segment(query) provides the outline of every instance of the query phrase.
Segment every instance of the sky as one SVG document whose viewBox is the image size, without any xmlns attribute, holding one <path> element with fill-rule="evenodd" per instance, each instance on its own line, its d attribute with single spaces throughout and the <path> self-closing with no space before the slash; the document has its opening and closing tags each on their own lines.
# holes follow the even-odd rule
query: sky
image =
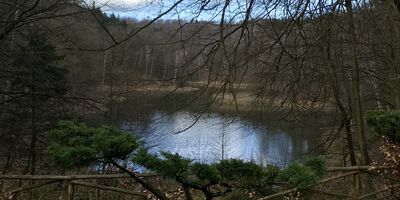
<svg viewBox="0 0 400 200">
<path fill-rule="evenodd" d="M 173 5 L 178 0 L 83 0 L 90 4 L 95 2 L 97 7 L 101 7 L 103 11 L 109 14 L 113 13 L 122 18 L 131 18 L 140 20 L 145 19 L 152 19 L 165 11 Z M 223 4 L 225 0 L 211 0 L 206 9 L 202 9 L 199 16 L 198 14 L 203 1 L 197 0 L 186 0 L 178 4 L 180 5 L 162 18 L 163 19 L 183 19 L 190 20 L 194 17 L 198 20 L 206 20 L 219 21 Z M 291 14 L 298 13 L 293 9 L 297 9 L 305 5 L 306 0 L 290 0 L 282 1 L 260 0 L 255 3 L 251 16 L 255 18 L 262 17 L 267 13 L 267 17 L 278 18 L 288 16 L 285 10 L 286 6 L 285 5 L 276 7 L 274 4 L 277 2 L 288 2 L 291 6 Z M 249 0 L 231 0 L 226 13 L 225 20 L 239 21 L 244 19 Z M 308 9 L 309 10 L 318 10 L 319 5 L 317 0 L 311 0 Z M 325 0 L 326 6 L 332 5 L 337 0 Z"/>
<path fill-rule="evenodd" d="M 104 4 L 108 4 L 112 6 L 121 7 L 134 7 L 136 6 L 145 4 L 150 2 L 150 0 L 96 0 L 97 3 Z"/>
<path fill-rule="evenodd" d="M 109 14 L 113 13 L 120 17 L 124 18 L 145 19 L 151 19 L 157 16 L 172 6 L 177 0 L 84 0 L 89 4 L 92 4 L 93 1 L 97 4 L 95 5 L 101 7 L 103 11 Z M 200 8 L 200 0 L 183 1 L 177 8 L 173 10 L 161 19 L 184 19 L 189 20 L 194 17 L 198 20 L 207 20 L 219 21 L 220 13 L 224 0 L 213 0 L 208 6 L 213 9 L 206 10 L 208 9 L 203 10 L 200 15 L 197 15 Z M 229 10 L 234 10 L 237 15 L 237 11 L 244 13 L 246 9 L 245 5 L 248 0 L 235 0 L 230 5 L 227 11 L 227 18 L 229 15 Z M 244 16 L 235 16 L 242 20 Z"/>
<path fill-rule="evenodd" d="M 113 13 L 122 18 L 131 18 L 140 20 L 145 19 L 152 19 L 170 8 L 177 0 L 84 0 L 89 4 L 95 2 L 97 7 L 101 7 L 103 11 L 109 14 Z M 206 9 L 201 9 L 200 15 L 198 15 L 204 1 L 196 0 L 185 0 L 169 13 L 161 18 L 164 19 L 178 19 L 191 20 L 192 18 L 196 18 L 196 20 L 215 21 L 219 21 L 221 16 L 221 11 L 225 0 L 211 0 L 211 3 L 207 4 Z M 256 2 L 253 8 L 251 16 L 255 18 L 266 17 L 264 16 L 275 18 L 283 17 L 285 14 L 281 10 L 275 8 L 285 8 L 280 6 L 276 7 L 275 3 L 281 1 L 261 0 Z M 247 8 L 249 4 L 249 0 L 232 0 L 227 9 L 226 13 L 225 20 L 239 21 L 244 19 Z M 305 0 L 287 0 L 294 7 L 290 9 L 303 9 L 301 5 L 305 6 Z M 312 8 L 310 7 L 317 6 L 317 0 L 312 0 L 309 9 L 315 9 L 316 7 Z M 332 4 L 333 0 L 326 0 L 327 5 Z M 291 12 L 296 13 L 295 11 L 289 11 Z"/>
<path fill-rule="evenodd" d="M 124 18 L 145 19 L 151 19 L 157 16 L 171 6 L 172 6 L 175 1 L 174 0 L 85 0 L 88 3 L 92 4 L 93 1 L 95 1 L 96 6 L 100 7 L 105 12 L 109 14 L 113 13 L 120 17 Z M 174 14 L 172 13 L 164 17 L 164 19 L 175 19 Z"/>
</svg>

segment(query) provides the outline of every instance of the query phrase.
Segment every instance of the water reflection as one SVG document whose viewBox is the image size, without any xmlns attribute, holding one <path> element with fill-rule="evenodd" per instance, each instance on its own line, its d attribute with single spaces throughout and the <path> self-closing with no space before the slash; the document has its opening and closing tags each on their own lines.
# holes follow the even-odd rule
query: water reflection
<svg viewBox="0 0 400 200">
<path fill-rule="evenodd" d="M 244 160 L 251 160 L 260 164 L 274 164 L 280 166 L 284 166 L 289 162 L 299 158 L 308 152 L 318 144 L 318 130 L 314 129 L 295 129 L 287 127 L 268 125 L 262 125 L 249 122 L 242 119 L 228 117 L 217 114 L 207 114 L 200 117 L 188 112 L 167 113 L 163 112 L 155 112 L 148 121 L 125 123 L 124 128 L 139 134 L 151 152 L 167 151 L 176 153 L 199 162 L 210 163 L 218 161 L 223 159 L 236 158 Z"/>
</svg>

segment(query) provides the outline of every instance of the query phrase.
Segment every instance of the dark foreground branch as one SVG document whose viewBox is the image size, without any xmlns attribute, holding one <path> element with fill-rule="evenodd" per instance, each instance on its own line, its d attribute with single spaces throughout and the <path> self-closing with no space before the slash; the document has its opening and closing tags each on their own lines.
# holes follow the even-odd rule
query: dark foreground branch
<svg viewBox="0 0 400 200">
<path fill-rule="evenodd" d="M 112 164 L 119 169 L 127 174 L 140 184 L 145 188 L 148 190 L 158 198 L 161 200 L 168 200 L 170 199 L 166 197 L 164 193 L 154 187 L 143 180 L 134 173 L 122 166 L 120 164 L 113 160 L 110 160 L 111 164 Z"/>
</svg>

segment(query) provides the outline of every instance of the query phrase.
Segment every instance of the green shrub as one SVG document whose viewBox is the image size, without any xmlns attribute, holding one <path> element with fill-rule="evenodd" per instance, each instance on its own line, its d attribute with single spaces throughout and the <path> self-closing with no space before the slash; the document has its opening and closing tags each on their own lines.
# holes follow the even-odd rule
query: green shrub
<svg viewBox="0 0 400 200">
<path fill-rule="evenodd" d="M 314 184 L 321 178 L 325 171 L 325 164 L 324 160 L 320 157 L 314 157 L 316 158 L 311 158 L 306 161 L 304 165 L 302 165 L 298 163 L 293 163 L 291 164 L 285 169 L 280 172 L 278 178 L 279 180 L 287 182 L 292 185 L 296 186 L 301 189 L 304 189 Z"/>
<path fill-rule="evenodd" d="M 400 111 L 368 111 L 366 117 L 367 121 L 366 119 L 368 125 L 374 127 L 376 133 L 387 137 L 394 142 L 399 143 L 400 143 Z"/>
<path fill-rule="evenodd" d="M 326 168 L 325 164 L 325 160 L 322 156 L 319 156 L 315 157 L 311 157 L 307 159 L 306 160 L 304 164 L 305 167 L 308 167 L 313 170 L 313 171 L 317 176 L 321 177 L 325 174 Z"/>
<path fill-rule="evenodd" d="M 49 148 L 49 152 L 55 162 L 65 167 L 81 166 L 85 166 L 93 162 L 111 159 L 123 159 L 137 148 L 140 145 L 133 135 L 111 127 L 91 128 L 82 123 L 76 123 L 72 121 L 61 121 L 56 128 L 50 131 L 50 136 L 53 142 L 53 143 Z"/>
<path fill-rule="evenodd" d="M 160 156 L 153 154 L 148 153 L 147 149 L 142 148 L 137 151 L 137 153 L 133 156 L 132 161 L 140 165 L 149 169 L 157 172 L 166 177 L 175 179 L 178 176 L 186 176 L 188 172 L 190 163 L 193 161 L 184 158 L 177 154 L 173 154 L 165 152 L 162 152 Z"/>
<path fill-rule="evenodd" d="M 228 160 L 224 160 L 217 164 L 216 165 L 221 174 L 222 178 L 226 181 L 232 182 L 239 183 L 244 186 L 251 186 L 260 185 L 261 182 L 270 182 L 277 176 L 279 169 L 273 166 L 267 166 L 267 168 L 264 168 L 252 162 L 245 162 L 241 160 L 235 159 Z"/>
<path fill-rule="evenodd" d="M 199 185 L 216 184 L 220 182 L 221 178 L 219 172 L 215 166 L 216 165 L 212 165 L 197 163 L 193 163 L 195 164 L 192 164 L 190 171 L 196 176 L 197 182 L 196 184 Z"/>
</svg>

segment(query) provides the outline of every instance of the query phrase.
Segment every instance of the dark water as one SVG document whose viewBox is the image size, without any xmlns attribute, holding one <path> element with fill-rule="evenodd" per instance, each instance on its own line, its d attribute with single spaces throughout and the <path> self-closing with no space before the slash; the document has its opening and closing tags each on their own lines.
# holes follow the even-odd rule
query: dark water
<svg viewBox="0 0 400 200">
<path fill-rule="evenodd" d="M 251 160 L 260 164 L 272 164 L 280 166 L 285 166 L 288 162 L 299 159 L 315 149 L 320 143 L 321 130 L 318 128 L 296 128 L 289 124 L 275 124 L 271 123 L 261 124 L 235 117 L 230 117 L 219 114 L 204 114 L 200 116 L 189 112 L 178 112 L 174 113 L 160 112 L 154 112 L 144 121 L 130 121 L 124 123 L 123 128 L 136 133 L 141 137 L 150 151 L 156 153 L 162 151 L 167 151 L 176 153 L 199 162 L 208 163 L 216 162 L 223 159 L 236 158 L 244 160 Z"/>
</svg>

